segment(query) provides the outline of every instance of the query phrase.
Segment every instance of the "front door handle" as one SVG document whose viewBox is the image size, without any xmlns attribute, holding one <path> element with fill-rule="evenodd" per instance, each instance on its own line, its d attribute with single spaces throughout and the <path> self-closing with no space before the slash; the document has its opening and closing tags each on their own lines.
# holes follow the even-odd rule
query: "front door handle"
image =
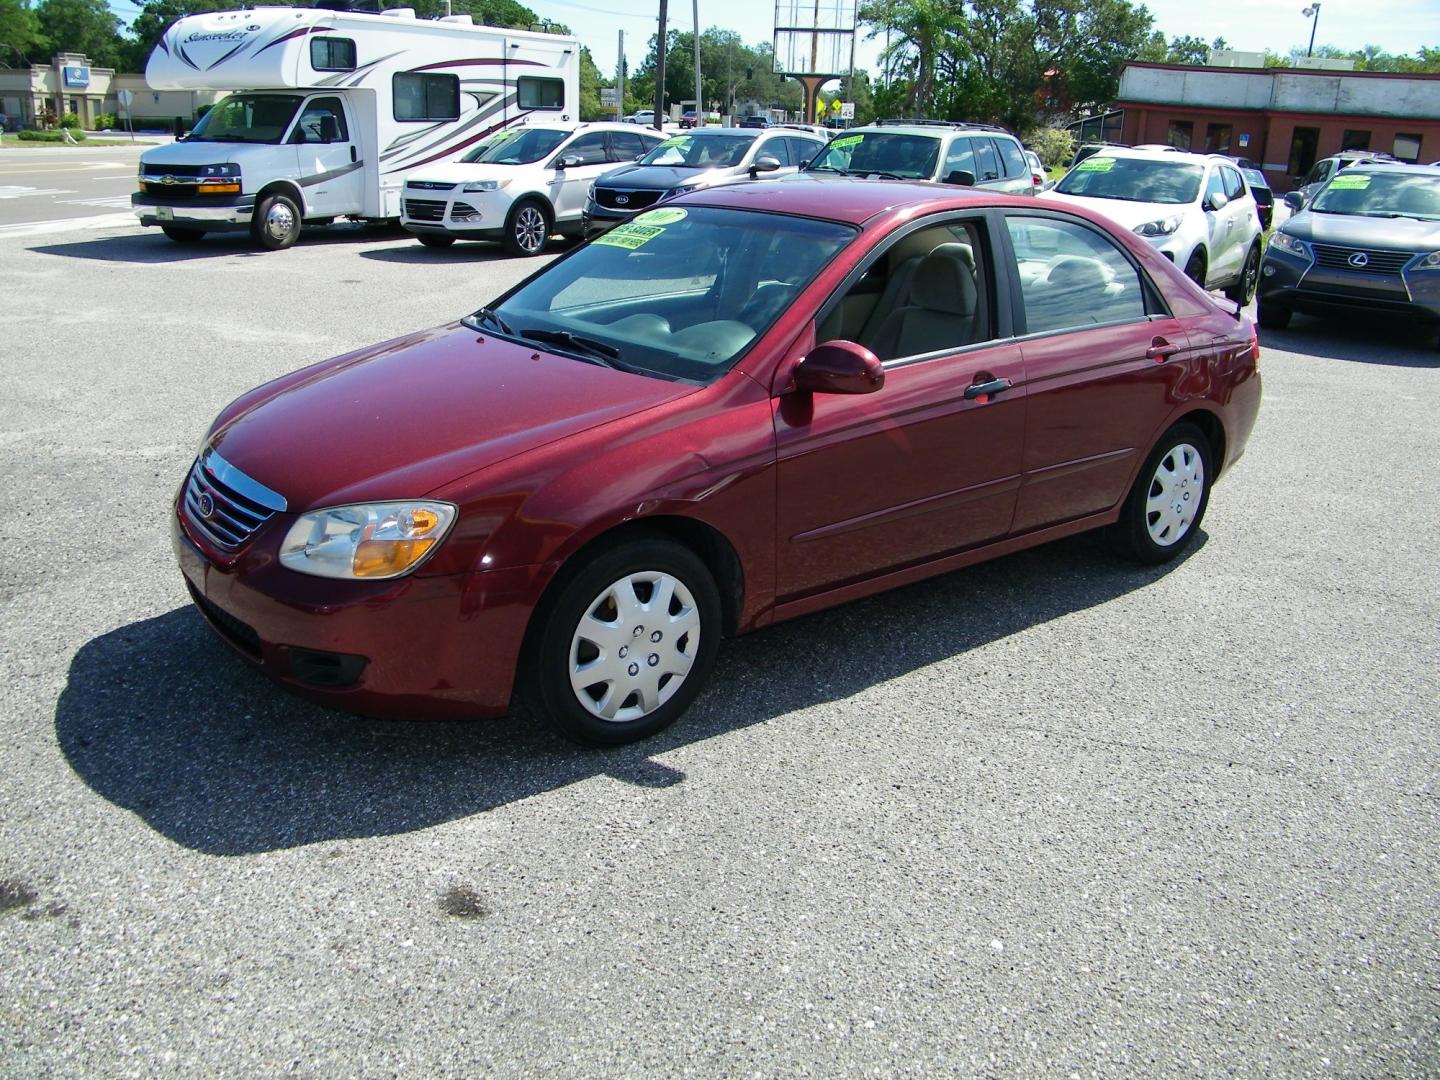
<svg viewBox="0 0 1440 1080">
<path fill-rule="evenodd" d="M 963 397 L 967 400 L 978 400 L 982 402 L 988 401 L 989 397 L 1002 392 L 1012 387 L 1013 383 L 1007 378 L 994 378 L 987 381 L 973 383 L 966 387 Z"/>
<path fill-rule="evenodd" d="M 1168 342 L 1165 338 L 1157 336 L 1153 339 L 1150 347 L 1146 349 L 1145 358 L 1162 362 L 1180 351 L 1181 346 Z"/>
<path fill-rule="evenodd" d="M 350 154 L 352 162 L 357 161 L 357 149 L 353 144 L 350 148 Z"/>
</svg>

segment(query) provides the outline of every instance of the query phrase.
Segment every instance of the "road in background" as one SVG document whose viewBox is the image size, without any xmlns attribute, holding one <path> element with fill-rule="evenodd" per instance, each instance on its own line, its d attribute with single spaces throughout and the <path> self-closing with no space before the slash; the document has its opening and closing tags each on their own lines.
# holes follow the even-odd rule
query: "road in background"
<svg viewBox="0 0 1440 1080">
<path fill-rule="evenodd" d="M 1440 1074 L 1440 728 L 1440 587 L 1432 435 L 1440 421 L 1440 361 L 1431 336 L 1385 323 L 1294 321 L 1291 331 L 1264 335 L 1265 401 L 1245 459 L 1218 485 L 1195 550 L 1168 568 L 1137 568 L 1089 537 L 1065 541 L 725 643 L 711 683 L 679 725 L 647 743 L 602 753 L 557 742 L 523 715 L 477 723 L 378 722 L 327 711 L 288 695 L 243 665 L 192 611 L 168 545 L 169 505 L 211 417 L 243 390 L 326 356 L 458 317 L 541 265 L 471 244 L 440 251 L 358 230 L 309 233 L 295 249 L 266 255 L 237 235 L 183 245 L 131 227 L 17 241 L 0 237 L 0 523 L 0 1056 L 7 1076 L 271 1076 L 1415 1076 Z"/>
<path fill-rule="evenodd" d="M 56 230 L 73 228 L 83 219 L 108 219 L 94 224 L 123 224 L 130 211 L 130 195 L 135 191 L 138 160 L 146 145 L 36 148 L 16 146 L 14 136 L 7 136 L 0 152 L 0 236 L 38 232 L 36 227 L 54 223 Z"/>
</svg>

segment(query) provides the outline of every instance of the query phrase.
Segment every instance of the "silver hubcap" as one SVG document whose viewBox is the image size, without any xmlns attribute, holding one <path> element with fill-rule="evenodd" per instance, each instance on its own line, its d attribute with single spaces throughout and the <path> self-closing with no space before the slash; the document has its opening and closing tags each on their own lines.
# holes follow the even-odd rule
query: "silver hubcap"
<svg viewBox="0 0 1440 1080">
<path fill-rule="evenodd" d="M 527 206 L 522 208 L 516 216 L 514 231 L 518 245 L 527 252 L 538 251 L 543 245 L 546 238 L 544 215 L 534 207 Z"/>
<path fill-rule="evenodd" d="M 624 722 L 642 718 L 661 706 L 678 691 L 695 661 L 701 629 L 699 614 L 690 591 L 676 577 L 657 571 L 639 571 L 614 582 L 593 600 L 580 620 L 570 646 L 570 679 L 578 701 L 591 714 L 607 721 Z"/>
<path fill-rule="evenodd" d="M 1188 534 L 1200 505 L 1204 490 L 1205 479 L 1203 459 L 1195 447 L 1187 443 L 1175 446 L 1162 458 L 1151 481 L 1146 508 L 1146 522 L 1150 538 L 1161 547 L 1171 546 Z"/>
<path fill-rule="evenodd" d="M 269 207 L 265 219 L 265 227 L 268 233 L 273 239 L 282 240 L 286 238 L 295 227 L 295 217 L 288 205 L 276 201 Z"/>
</svg>

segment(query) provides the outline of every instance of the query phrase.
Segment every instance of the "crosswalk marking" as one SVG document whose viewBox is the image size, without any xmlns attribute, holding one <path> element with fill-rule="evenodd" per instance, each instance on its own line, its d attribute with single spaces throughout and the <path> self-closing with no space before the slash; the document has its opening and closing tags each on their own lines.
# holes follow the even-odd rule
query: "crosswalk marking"
<svg viewBox="0 0 1440 1080">
<path fill-rule="evenodd" d="M 47 189 L 8 185 L 10 186 L 0 185 L 0 199 L 9 199 L 29 197 L 77 194 L 73 191 L 60 189 Z"/>
</svg>

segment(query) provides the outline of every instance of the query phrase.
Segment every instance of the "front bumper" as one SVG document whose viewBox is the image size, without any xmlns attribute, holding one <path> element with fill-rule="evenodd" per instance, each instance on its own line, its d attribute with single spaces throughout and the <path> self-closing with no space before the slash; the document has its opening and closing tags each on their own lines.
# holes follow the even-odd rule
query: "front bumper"
<svg viewBox="0 0 1440 1080">
<path fill-rule="evenodd" d="M 1298 256 L 1270 249 L 1262 262 L 1258 295 L 1261 304 L 1318 315 L 1358 312 L 1377 313 L 1440 323 L 1440 270 L 1405 273 L 1381 273 L 1323 267 Z"/>
<path fill-rule="evenodd" d="M 263 535 L 230 568 L 216 564 L 188 532 L 178 508 L 172 511 L 172 548 L 197 608 L 216 633 L 250 664 L 285 687 L 338 709 L 378 716 L 494 716 L 508 710 L 525 628 L 553 567 L 531 566 L 456 575 L 418 576 L 366 583 L 315 578 L 283 568 L 263 546 Z"/>
<path fill-rule="evenodd" d="M 250 228 L 255 208 L 255 195 L 227 196 L 198 196 L 191 199 L 168 201 L 164 198 L 136 192 L 131 195 L 131 208 L 143 226 L 175 225 L 199 228 L 209 231 L 242 231 Z"/>
</svg>

